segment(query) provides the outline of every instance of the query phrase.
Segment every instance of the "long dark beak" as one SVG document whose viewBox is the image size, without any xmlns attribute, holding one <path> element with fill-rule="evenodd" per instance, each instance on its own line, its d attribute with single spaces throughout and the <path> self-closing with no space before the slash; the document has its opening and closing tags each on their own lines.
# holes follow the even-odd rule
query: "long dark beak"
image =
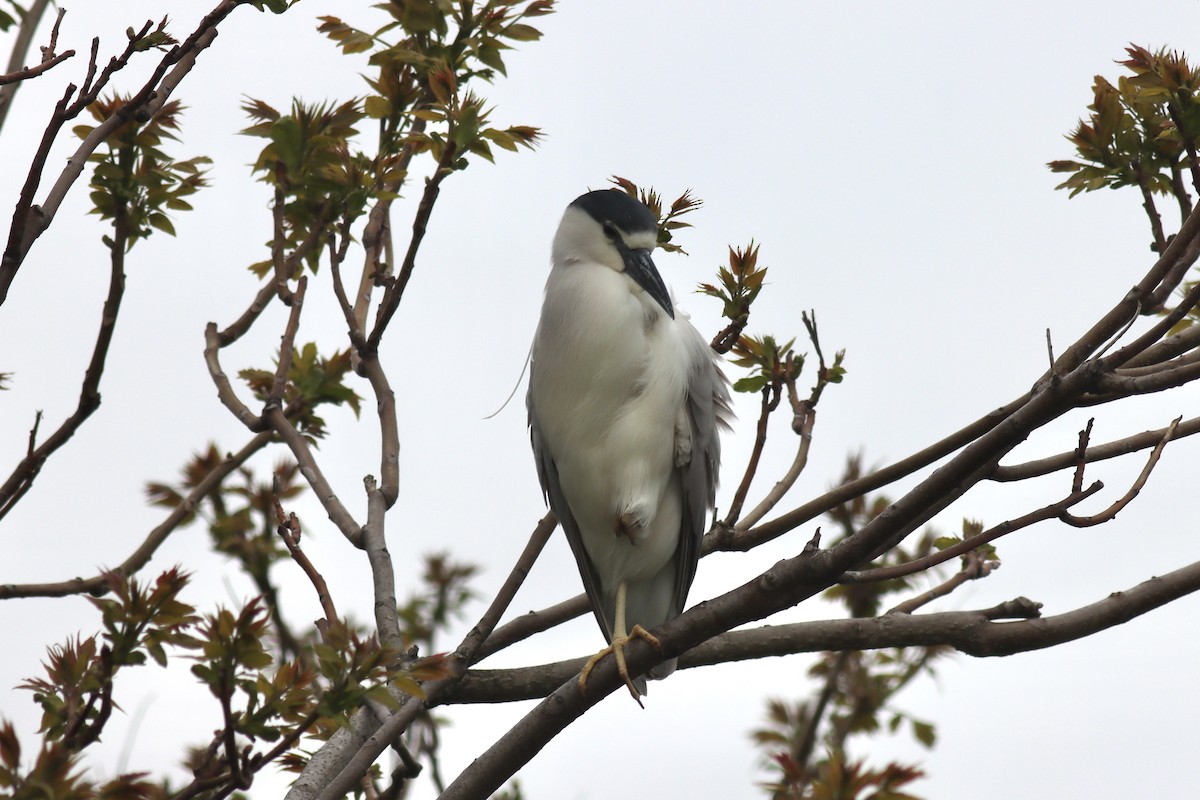
<svg viewBox="0 0 1200 800">
<path fill-rule="evenodd" d="M 618 244 L 625 266 L 626 273 L 644 289 L 666 312 L 673 320 L 674 312 L 669 293 L 651 258 L 651 251 L 647 249 L 631 249 Z"/>
</svg>

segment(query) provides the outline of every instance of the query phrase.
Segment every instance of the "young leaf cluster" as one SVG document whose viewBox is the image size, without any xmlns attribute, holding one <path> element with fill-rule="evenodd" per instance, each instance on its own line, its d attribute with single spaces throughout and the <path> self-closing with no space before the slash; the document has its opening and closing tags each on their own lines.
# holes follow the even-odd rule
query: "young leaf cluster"
<svg viewBox="0 0 1200 800">
<path fill-rule="evenodd" d="M 289 405 L 295 404 L 301 409 L 296 418 L 296 426 L 312 443 L 328 434 L 325 420 L 313 412 L 320 405 L 349 406 L 357 417 L 361 411 L 362 397 L 345 383 L 347 376 L 352 370 L 351 351 L 347 349 L 326 357 L 319 354 L 315 343 L 307 343 L 293 352 L 282 399 Z M 259 401 L 266 402 L 273 388 L 276 375 L 274 371 L 255 369 L 244 369 L 238 373 Z"/>
<path fill-rule="evenodd" d="M 208 157 L 200 156 L 184 160 L 175 160 L 162 148 L 167 140 L 177 140 L 182 104 L 174 100 L 166 103 L 158 113 L 144 124 L 131 118 L 118 127 L 105 141 L 105 147 L 89 156 L 88 161 L 93 164 L 91 187 L 92 212 L 123 227 L 126 252 L 157 229 L 174 236 L 175 231 L 169 212 L 186 211 L 193 208 L 187 198 L 207 184 L 203 167 L 212 162 Z M 128 105 L 129 97 L 114 95 L 96 101 L 87 107 L 96 122 L 104 122 Z M 73 130 L 83 140 L 95 129 L 95 125 L 77 125 Z"/>
<path fill-rule="evenodd" d="M 664 210 L 662 198 L 653 187 L 641 188 L 633 182 L 620 176 L 613 176 L 610 180 L 631 197 L 639 200 L 648 208 L 658 221 L 657 246 L 667 252 L 680 252 L 686 254 L 682 247 L 673 242 L 673 231 L 691 227 L 691 223 L 683 222 L 679 218 L 700 208 L 704 202 L 693 196 L 690 189 L 686 190 Z"/>
</svg>

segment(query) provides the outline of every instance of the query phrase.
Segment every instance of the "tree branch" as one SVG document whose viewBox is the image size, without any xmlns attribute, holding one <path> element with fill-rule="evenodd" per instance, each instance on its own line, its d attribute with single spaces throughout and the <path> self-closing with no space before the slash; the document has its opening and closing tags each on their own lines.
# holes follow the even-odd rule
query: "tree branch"
<svg viewBox="0 0 1200 800">
<path fill-rule="evenodd" d="M 76 409 L 41 446 L 31 450 L 17 465 L 0 489 L 0 520 L 4 517 L 28 491 L 48 458 L 69 441 L 86 420 L 99 408 L 101 401 L 99 386 L 103 373 L 125 290 L 124 262 L 128 232 L 128 220 L 124 208 L 119 207 L 113 222 L 113 238 L 107 241 L 110 253 L 110 274 L 109 285 L 91 358 L 85 372 Z"/>
<path fill-rule="evenodd" d="M 202 479 L 190 493 L 170 513 L 165 520 L 150 532 L 140 546 L 114 570 L 102 570 L 100 574 L 87 579 L 81 578 L 55 583 L 29 584 L 0 584 L 0 600 L 24 597 L 58 597 L 86 593 L 99 596 L 108 592 L 110 576 L 114 572 L 125 577 L 135 575 L 150 559 L 156 550 L 179 525 L 192 514 L 203 500 L 220 486 L 223 479 L 273 440 L 272 432 L 262 432 L 251 438 L 247 444 L 235 454 L 229 455 Z"/>
<path fill-rule="evenodd" d="M 1167 443 L 1173 438 L 1176 428 L 1182 417 L 1177 417 L 1168 427 L 1149 457 L 1141 472 L 1125 495 L 1112 504 L 1109 508 L 1098 514 L 1086 517 L 1078 517 L 1064 509 L 1060 515 L 1060 519 L 1070 525 L 1077 527 L 1089 527 L 1109 521 L 1115 517 L 1117 513 L 1128 505 L 1137 495 L 1148 479 L 1150 474 L 1158 462 Z"/>
<path fill-rule="evenodd" d="M 900 647 L 948 645 L 963 653 L 978 657 L 998 657 L 1049 647 L 1092 635 L 1129 621 L 1200 589 L 1200 561 L 1162 576 L 1152 578 L 1124 591 L 1115 592 L 1099 601 L 1059 615 L 1040 617 L 1039 604 L 1022 598 L 989 609 L 922 614 L 890 613 L 876 617 L 827 620 L 761 627 L 723 633 L 679 656 L 678 668 L 682 670 L 740 661 L 827 651 L 867 650 Z M 497 703 L 541 698 L 572 680 L 586 659 L 582 657 L 550 664 L 512 669 L 473 669 L 438 704 Z"/>
<path fill-rule="evenodd" d="M 25 11 L 21 20 L 6 69 L 7 77 L 21 71 L 26 59 L 38 26 L 49 4 L 49 0 L 33 0 Z M 8 82 L 0 88 L 0 129 L 2 129 L 8 113 L 20 85 L 19 82 Z M 45 55 L 52 55 L 55 45 L 55 36 L 53 34 L 50 42 Z M 56 33 L 64 11 L 60 9 L 54 31 Z M 68 51 L 73 55 L 75 51 Z"/>
</svg>

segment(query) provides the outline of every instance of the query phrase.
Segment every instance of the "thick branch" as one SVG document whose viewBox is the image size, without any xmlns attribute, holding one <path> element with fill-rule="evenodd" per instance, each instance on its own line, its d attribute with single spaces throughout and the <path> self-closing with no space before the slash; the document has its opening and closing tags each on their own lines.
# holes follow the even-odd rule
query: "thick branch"
<svg viewBox="0 0 1200 800">
<path fill-rule="evenodd" d="M 1070 612 L 1040 618 L 1037 604 L 1023 598 L 986 610 L 917 614 L 891 613 L 879 617 L 830 620 L 761 627 L 723 633 L 680 656 L 678 666 L 687 669 L 745 660 L 827 651 L 866 650 L 897 647 L 948 645 L 966 654 L 979 657 L 1005 656 L 1065 643 L 1120 625 L 1200 589 L 1200 561 Z M 514 669 L 472 669 L 452 692 L 442 698 L 442 704 L 510 702 L 544 697 L 574 677 L 586 659 L 581 657 L 551 664 Z"/>
</svg>

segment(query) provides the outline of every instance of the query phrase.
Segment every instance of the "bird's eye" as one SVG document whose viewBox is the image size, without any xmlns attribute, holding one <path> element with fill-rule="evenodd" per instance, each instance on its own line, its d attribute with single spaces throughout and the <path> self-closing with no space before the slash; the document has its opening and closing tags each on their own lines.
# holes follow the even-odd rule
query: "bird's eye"
<svg viewBox="0 0 1200 800">
<path fill-rule="evenodd" d="M 615 242 L 620 238 L 615 227 L 610 223 L 607 222 L 602 225 L 603 233 L 611 240 Z"/>
</svg>

